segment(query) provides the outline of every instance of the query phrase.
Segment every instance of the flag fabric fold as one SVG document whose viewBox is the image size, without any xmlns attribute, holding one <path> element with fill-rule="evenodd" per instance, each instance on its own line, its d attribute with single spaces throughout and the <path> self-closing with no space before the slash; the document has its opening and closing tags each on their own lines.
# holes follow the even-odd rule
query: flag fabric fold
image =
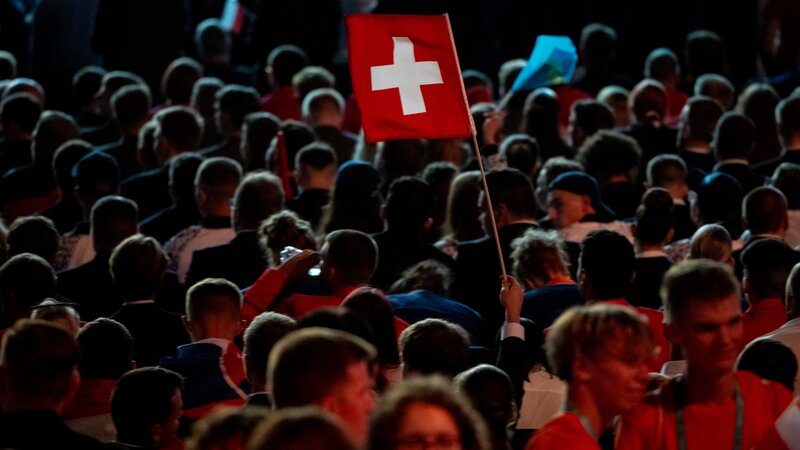
<svg viewBox="0 0 800 450">
<path fill-rule="evenodd" d="M 569 37 L 563 36 L 539 35 L 537 39 L 534 48 L 527 64 L 520 73 L 514 83 L 511 90 L 515 92 L 521 90 L 532 90 L 540 87 L 565 84 L 571 81 L 574 74 L 578 58 L 575 46 Z"/>
</svg>

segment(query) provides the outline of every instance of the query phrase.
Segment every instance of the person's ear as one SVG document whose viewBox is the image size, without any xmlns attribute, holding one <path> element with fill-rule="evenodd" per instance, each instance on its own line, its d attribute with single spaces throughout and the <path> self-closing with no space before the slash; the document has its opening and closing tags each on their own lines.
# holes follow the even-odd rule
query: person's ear
<svg viewBox="0 0 800 450">
<path fill-rule="evenodd" d="M 193 337 L 193 332 L 194 324 L 188 317 L 188 316 L 185 315 L 181 317 L 184 327 L 189 335 Z"/>
<path fill-rule="evenodd" d="M 336 415 L 339 411 L 339 403 L 338 399 L 334 396 L 329 394 L 323 397 L 320 402 L 319 405 L 322 409 L 332 413 Z"/>
<path fill-rule="evenodd" d="M 594 374 L 593 362 L 585 356 L 578 354 L 576 354 L 572 363 L 572 378 L 573 380 L 586 382 L 592 378 Z"/>
<path fill-rule="evenodd" d="M 674 345 L 682 345 L 684 340 L 682 329 L 678 325 L 673 322 L 668 323 L 664 323 L 663 326 L 664 335 L 667 340 Z"/>
<path fill-rule="evenodd" d="M 674 228 L 670 228 L 662 244 L 665 245 L 670 242 L 672 242 L 675 232 Z"/>
</svg>

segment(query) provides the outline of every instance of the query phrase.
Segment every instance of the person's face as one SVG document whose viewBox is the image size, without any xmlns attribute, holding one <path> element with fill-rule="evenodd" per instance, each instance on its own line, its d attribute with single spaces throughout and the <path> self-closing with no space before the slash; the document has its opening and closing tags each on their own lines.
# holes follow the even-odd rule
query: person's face
<svg viewBox="0 0 800 450">
<path fill-rule="evenodd" d="M 374 390 L 374 381 L 368 366 L 365 361 L 348 365 L 345 379 L 339 384 L 333 395 L 332 412 L 340 417 L 346 425 L 351 438 L 358 445 L 365 443 L 369 425 L 369 417 L 376 405 L 376 394 Z"/>
<path fill-rule="evenodd" d="M 549 216 L 552 220 L 555 228 L 559 229 L 566 228 L 580 221 L 586 214 L 585 201 L 582 196 L 569 192 L 561 190 L 554 190 L 549 192 L 547 197 L 548 211 Z"/>
<path fill-rule="evenodd" d="M 667 334 L 674 343 L 682 347 L 690 370 L 706 374 L 721 375 L 733 370 L 737 357 L 742 348 L 743 329 L 742 329 L 740 300 L 735 293 L 723 299 L 709 302 L 691 302 L 680 316 L 673 318 L 673 323 L 667 325 Z"/>
<path fill-rule="evenodd" d="M 458 425 L 449 412 L 440 406 L 423 403 L 412 403 L 406 409 L 397 429 L 395 450 L 421 450 L 425 449 L 458 450 L 462 448 L 460 431 Z"/>
<path fill-rule="evenodd" d="M 633 346 L 630 338 L 626 338 L 619 332 L 617 336 L 611 337 L 601 352 L 594 358 L 582 356 L 579 363 L 596 402 L 604 408 L 607 416 L 612 416 L 630 411 L 638 405 L 644 397 L 649 379 L 648 364 L 653 356 L 652 345 L 641 343 Z"/>
</svg>

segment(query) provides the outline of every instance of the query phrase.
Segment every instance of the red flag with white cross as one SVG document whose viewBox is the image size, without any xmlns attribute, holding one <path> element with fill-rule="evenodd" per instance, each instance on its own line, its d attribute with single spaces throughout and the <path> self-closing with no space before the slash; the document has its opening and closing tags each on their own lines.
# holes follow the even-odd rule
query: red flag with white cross
<svg viewBox="0 0 800 450">
<path fill-rule="evenodd" d="M 349 64 L 354 92 L 362 113 L 362 124 L 367 142 L 407 138 L 454 138 L 471 136 L 474 128 L 467 101 L 448 17 L 447 15 L 431 16 L 355 14 L 346 17 L 348 36 Z"/>
</svg>

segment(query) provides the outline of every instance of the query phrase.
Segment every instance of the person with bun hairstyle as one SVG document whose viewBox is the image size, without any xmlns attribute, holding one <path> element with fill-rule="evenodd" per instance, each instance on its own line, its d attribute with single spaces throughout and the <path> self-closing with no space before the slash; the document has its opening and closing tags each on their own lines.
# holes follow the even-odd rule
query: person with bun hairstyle
<svg viewBox="0 0 800 450">
<path fill-rule="evenodd" d="M 635 238 L 636 259 L 634 268 L 635 272 L 628 294 L 628 300 L 632 305 L 658 309 L 662 305 L 658 292 L 663 276 L 672 265 L 664 250 L 664 245 L 670 242 L 674 233 L 673 222 L 673 201 L 668 191 L 661 188 L 652 188 L 645 193 L 636 214 L 636 221 L 632 228 Z"/>
</svg>

